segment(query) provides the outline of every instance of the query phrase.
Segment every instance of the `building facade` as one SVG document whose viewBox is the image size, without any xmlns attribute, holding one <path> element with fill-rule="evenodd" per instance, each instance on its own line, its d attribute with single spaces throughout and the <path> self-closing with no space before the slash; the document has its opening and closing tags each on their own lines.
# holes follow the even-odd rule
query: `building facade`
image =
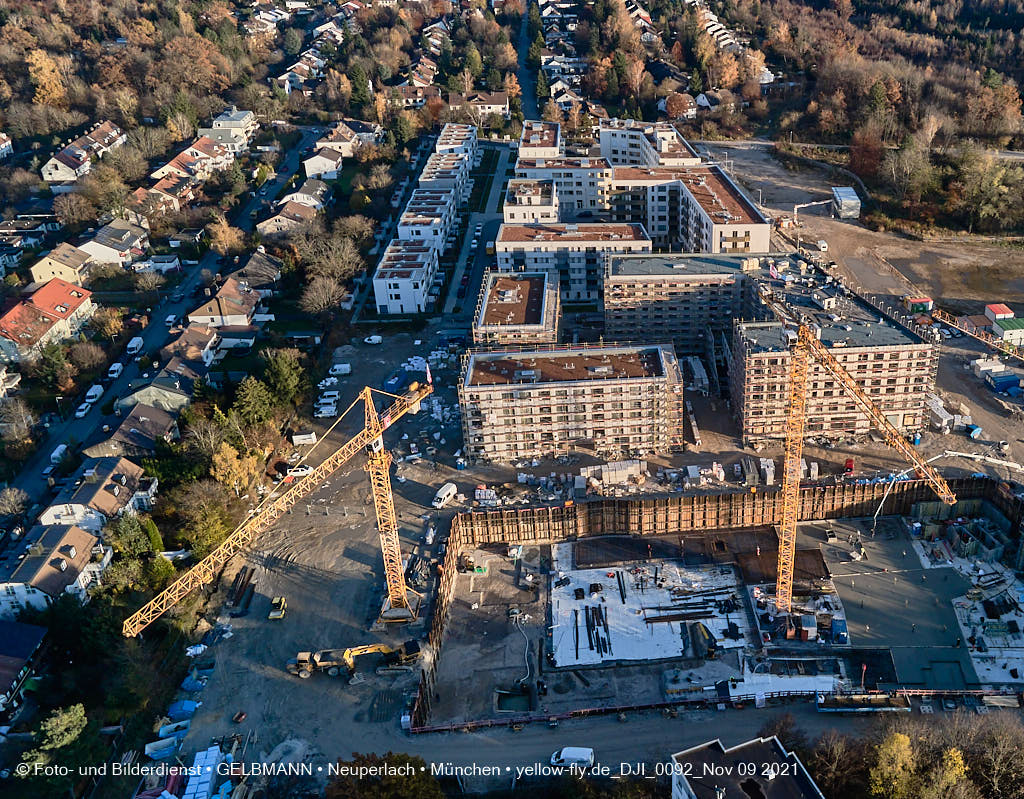
<svg viewBox="0 0 1024 799">
<path fill-rule="evenodd" d="M 375 303 L 379 314 L 387 315 L 423 313 L 430 301 L 430 293 L 438 268 L 438 249 L 424 242 L 393 239 L 387 247 L 374 275 L 373 284 Z"/>
<path fill-rule="evenodd" d="M 540 180 L 514 179 L 508 181 L 503 208 L 503 222 L 511 224 L 549 223 L 559 223 L 559 200 L 556 186 L 553 180 L 544 181 Z"/>
<path fill-rule="evenodd" d="M 682 446 L 683 386 L 678 363 L 671 347 L 655 346 L 634 347 L 599 346 L 468 353 L 458 385 L 466 453 L 473 459 L 501 462 L 566 453 L 577 448 L 590 449 L 603 456 L 674 451 Z"/>
<path fill-rule="evenodd" d="M 557 343 L 560 318 L 560 302 L 557 278 L 552 272 L 518 272 L 512 273 L 489 271 L 484 276 L 476 310 L 472 332 L 474 344 L 482 346 L 537 345 Z"/>
<path fill-rule="evenodd" d="M 495 245 L 498 268 L 504 271 L 549 271 L 557 275 L 563 302 L 594 302 L 600 297 L 605 255 L 620 253 L 638 253 L 651 252 L 651 242 L 641 224 L 581 223 L 545 223 L 524 225 L 503 224 L 498 233 Z"/>
</svg>

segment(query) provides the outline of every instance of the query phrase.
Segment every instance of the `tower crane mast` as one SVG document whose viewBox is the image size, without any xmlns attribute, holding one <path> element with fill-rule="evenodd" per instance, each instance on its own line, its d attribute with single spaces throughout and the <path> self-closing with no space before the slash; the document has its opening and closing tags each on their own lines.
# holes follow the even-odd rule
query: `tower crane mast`
<svg viewBox="0 0 1024 799">
<path fill-rule="evenodd" d="M 956 496 L 939 473 L 919 455 L 834 356 L 818 339 L 812 326 L 799 318 L 765 286 L 760 286 L 758 290 L 762 300 L 782 323 L 790 340 L 789 389 L 782 487 L 782 519 L 779 532 L 779 550 L 777 567 L 776 604 L 779 613 L 790 613 L 792 609 L 792 592 L 795 561 L 797 526 L 799 519 L 801 464 L 805 431 L 808 375 L 812 359 L 834 378 L 850 397 L 854 399 L 882 435 L 887 444 L 902 454 L 927 481 L 941 500 L 950 505 L 956 503 Z"/>
<path fill-rule="evenodd" d="M 361 429 L 305 477 L 294 483 L 276 498 L 272 493 L 213 551 L 140 609 L 123 622 L 122 634 L 133 638 L 194 590 L 213 581 L 231 558 L 249 547 L 254 540 L 300 500 L 318 488 L 325 479 L 362 450 L 366 449 L 385 567 L 387 594 L 380 621 L 407 621 L 415 618 L 419 597 L 405 585 L 398 532 L 389 475 L 391 456 L 383 448 L 382 434 L 407 413 L 417 414 L 422 399 L 434 392 L 432 384 L 413 383 L 404 395 L 396 395 L 366 387 L 331 427 L 332 431 L 360 401 L 364 403 L 364 423 Z M 381 394 L 394 400 L 381 412 L 377 412 L 373 394 Z"/>
</svg>

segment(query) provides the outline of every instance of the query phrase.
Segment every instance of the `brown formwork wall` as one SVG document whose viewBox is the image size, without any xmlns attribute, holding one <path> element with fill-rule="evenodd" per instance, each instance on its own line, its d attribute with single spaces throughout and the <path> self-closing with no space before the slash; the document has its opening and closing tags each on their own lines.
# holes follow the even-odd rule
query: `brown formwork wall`
<svg viewBox="0 0 1024 799">
<path fill-rule="evenodd" d="M 577 537 L 601 535 L 661 535 L 692 531 L 770 526 L 781 521 L 781 498 L 778 490 L 753 493 L 743 492 L 653 498 L 601 499 L 562 506 L 469 512 L 458 516 L 457 523 L 466 545 L 533 543 L 554 543 Z M 879 483 L 805 487 L 801 490 L 799 518 L 803 520 L 872 516 L 884 496 L 888 485 Z M 1022 502 L 1004 487 L 990 479 L 966 478 L 951 481 L 950 485 L 960 499 L 989 499 L 1019 528 Z M 909 515 L 914 505 L 935 498 L 927 482 L 916 480 L 896 483 L 885 502 L 883 514 Z"/>
</svg>

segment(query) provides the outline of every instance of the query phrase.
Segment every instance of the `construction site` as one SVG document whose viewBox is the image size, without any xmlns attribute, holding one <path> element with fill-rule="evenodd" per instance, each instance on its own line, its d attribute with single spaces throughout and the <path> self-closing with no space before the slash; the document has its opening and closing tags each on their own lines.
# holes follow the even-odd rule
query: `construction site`
<svg viewBox="0 0 1024 799">
<path fill-rule="evenodd" d="M 625 722 L 653 711 L 668 716 L 801 705 L 844 712 L 905 711 L 938 697 L 971 705 L 992 697 L 1015 702 L 1024 682 L 1022 493 L 1012 455 L 1020 440 L 1012 425 L 996 428 L 998 404 L 973 397 L 993 368 L 977 367 L 978 356 L 1020 357 L 970 320 L 933 313 L 854 290 L 818 259 L 781 254 L 761 257 L 670 255 L 613 256 L 606 265 L 606 326 L 627 343 L 557 342 L 562 328 L 556 278 L 549 272 L 485 279 L 471 337 L 482 348 L 466 351 L 444 330 L 395 335 L 379 357 L 347 346 L 333 360 L 360 360 L 361 373 L 342 393 L 349 408 L 287 457 L 294 470 L 220 547 L 124 623 L 125 635 L 137 635 L 196 589 L 206 588 L 209 602 L 192 668 L 150 754 L 205 753 L 211 742 L 243 753 L 315 761 L 356 750 L 424 752 L 431 759 L 476 760 L 478 746 L 433 733 L 579 726 L 582 734 L 607 714 Z M 940 348 L 937 320 L 963 337 Z M 404 387 L 388 392 L 396 360 L 403 358 Z M 950 437 L 991 441 L 979 453 Z M 1019 398 L 1005 391 L 997 400 L 1011 407 Z M 968 432 L 985 424 L 986 440 Z"/>
</svg>

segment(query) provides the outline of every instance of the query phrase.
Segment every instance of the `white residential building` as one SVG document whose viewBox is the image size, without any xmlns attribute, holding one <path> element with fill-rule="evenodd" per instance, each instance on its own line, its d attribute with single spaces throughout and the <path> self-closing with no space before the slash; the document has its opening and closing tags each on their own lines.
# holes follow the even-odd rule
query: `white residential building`
<svg viewBox="0 0 1024 799">
<path fill-rule="evenodd" d="M 109 521 L 125 513 L 132 514 L 150 509 L 156 495 L 157 479 L 144 477 L 143 469 L 125 458 L 117 457 L 87 458 L 72 477 L 72 483 L 65 487 L 39 516 L 39 523 L 47 525 L 76 525 L 89 532 L 98 534 Z"/>
<path fill-rule="evenodd" d="M 343 156 L 341 152 L 328 147 L 320 148 L 314 155 L 303 160 L 304 171 L 308 178 L 319 178 L 323 180 L 332 180 L 338 178 L 342 168 Z"/>
<path fill-rule="evenodd" d="M 111 121 L 105 121 L 96 125 L 85 134 L 70 142 L 60 150 L 43 165 L 41 172 L 44 181 L 48 183 L 70 183 L 90 172 L 92 158 L 100 158 L 109 151 L 123 145 L 127 139 L 126 133 Z"/>
<path fill-rule="evenodd" d="M 640 253 L 651 252 L 651 241 L 641 224 L 589 224 L 539 223 L 524 225 L 503 224 L 499 230 L 495 245 L 498 268 L 504 271 L 532 271 L 545 270 L 558 274 L 562 301 L 575 303 L 596 301 L 600 296 L 606 255 L 614 253 Z"/>
<path fill-rule="evenodd" d="M 420 241 L 425 242 L 439 251 L 445 248 L 446 240 L 455 223 L 456 211 L 455 193 L 446 189 L 415 189 L 412 194 L 409 201 L 399 219 L 397 227 L 397 238 L 404 241 Z"/>
<path fill-rule="evenodd" d="M 614 165 L 661 166 L 700 166 L 701 158 L 674 126 L 668 123 L 648 123 L 631 119 L 602 119 L 599 124 L 600 154 Z"/>
<path fill-rule="evenodd" d="M 430 292 L 438 267 L 438 249 L 423 242 L 393 239 L 386 249 L 374 275 L 373 284 L 376 308 L 380 314 L 407 314 L 424 312 L 429 301 Z"/>
<path fill-rule="evenodd" d="M 559 202 L 557 189 L 553 180 L 543 180 L 513 179 L 508 181 L 503 208 L 503 221 L 508 224 L 553 223 L 559 222 Z"/>
<path fill-rule="evenodd" d="M 419 188 L 428 189 L 448 190 L 455 194 L 459 203 L 465 202 L 468 198 L 469 190 L 469 177 L 472 165 L 472 159 L 468 154 L 456 152 L 435 152 L 429 156 L 421 172 L 418 184 Z"/>
<path fill-rule="evenodd" d="M 475 157 L 478 147 L 477 127 L 471 125 L 448 123 L 444 126 L 435 144 L 435 152 L 441 153 L 448 152 L 465 153 L 471 157 Z"/>
<path fill-rule="evenodd" d="M 520 159 L 532 159 L 559 158 L 562 154 L 562 144 L 560 132 L 560 124 L 555 122 L 529 120 L 523 122 L 523 128 L 519 143 L 518 155 Z"/>
<path fill-rule="evenodd" d="M 516 178 L 546 181 L 554 181 L 558 194 L 561 214 L 566 218 L 574 218 L 584 214 L 597 215 L 607 208 L 607 188 L 612 172 L 611 164 L 604 157 L 594 158 L 568 157 L 556 158 L 525 158 L 520 156 L 516 165 Z"/>
<path fill-rule="evenodd" d="M 30 529 L 21 542 L 16 556 L 8 557 L 0 567 L 0 617 L 13 620 L 26 608 L 44 609 L 66 592 L 84 602 L 89 588 L 100 583 L 100 576 L 109 564 L 112 556 L 112 549 L 101 544 L 98 537 L 76 525 L 39 525 Z"/>
</svg>

